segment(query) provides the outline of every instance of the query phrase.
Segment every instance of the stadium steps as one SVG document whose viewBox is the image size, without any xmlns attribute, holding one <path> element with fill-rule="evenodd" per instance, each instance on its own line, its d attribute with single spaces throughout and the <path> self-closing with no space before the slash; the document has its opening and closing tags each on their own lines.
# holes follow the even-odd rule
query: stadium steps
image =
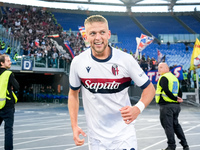
<svg viewBox="0 0 200 150">
<path fill-rule="evenodd" d="M 56 18 L 58 23 L 62 25 L 60 26 L 64 27 L 62 28 L 67 31 L 67 30 L 71 29 L 73 31 L 78 31 L 78 29 L 79 31 L 78 26 L 84 26 L 84 22 L 86 17 L 87 19 L 87 15 L 83 14 L 79 14 L 67 13 L 63 13 L 55 12 L 53 13 L 55 17 Z"/>
<path fill-rule="evenodd" d="M 197 33 L 200 33 L 199 27 L 200 25 L 200 18 L 199 21 L 192 15 L 187 15 L 189 16 L 177 16 L 178 18 L 182 20 L 186 25 L 187 23 L 187 27 L 188 26 Z M 194 40 L 195 42 L 195 39 Z"/>
<path fill-rule="evenodd" d="M 181 20 L 176 16 L 174 15 L 171 16 L 180 23 L 186 30 L 192 34 L 196 34 L 197 33 L 193 30 Z"/>
<path fill-rule="evenodd" d="M 200 16 L 195 12 L 194 11 L 193 16 L 196 20 L 200 22 Z"/>
<path fill-rule="evenodd" d="M 153 36 L 140 22 L 132 15 L 130 17 L 134 22 L 144 33 L 145 34 L 148 36 Z M 155 39 L 154 40 L 158 43 L 160 43 L 160 41 L 161 40 L 157 39 L 154 35 Z"/>
<path fill-rule="evenodd" d="M 171 16 L 135 16 L 140 23 L 149 31 L 155 36 L 158 38 L 158 35 L 161 34 L 189 34 L 189 32 L 182 26 L 170 15 Z"/>
</svg>

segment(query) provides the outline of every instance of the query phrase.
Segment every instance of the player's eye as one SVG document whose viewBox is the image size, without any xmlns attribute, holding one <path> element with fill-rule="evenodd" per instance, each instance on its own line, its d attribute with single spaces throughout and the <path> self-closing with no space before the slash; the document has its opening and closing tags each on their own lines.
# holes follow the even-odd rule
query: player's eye
<svg viewBox="0 0 200 150">
<path fill-rule="evenodd" d="M 92 36 L 96 34 L 95 32 L 91 32 L 90 35 L 92 35 Z"/>
</svg>

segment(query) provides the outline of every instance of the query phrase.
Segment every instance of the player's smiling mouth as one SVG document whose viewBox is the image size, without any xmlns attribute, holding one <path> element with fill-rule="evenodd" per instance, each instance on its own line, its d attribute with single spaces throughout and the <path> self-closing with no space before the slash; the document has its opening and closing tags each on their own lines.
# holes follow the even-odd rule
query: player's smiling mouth
<svg viewBox="0 0 200 150">
<path fill-rule="evenodd" d="M 97 42 L 93 43 L 96 45 L 100 45 L 104 42 Z"/>
</svg>

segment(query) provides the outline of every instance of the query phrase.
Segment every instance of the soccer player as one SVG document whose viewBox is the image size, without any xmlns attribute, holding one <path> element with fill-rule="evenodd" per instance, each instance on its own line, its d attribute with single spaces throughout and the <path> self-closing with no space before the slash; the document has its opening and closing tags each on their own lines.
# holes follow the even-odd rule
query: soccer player
<svg viewBox="0 0 200 150">
<path fill-rule="evenodd" d="M 86 117 L 88 129 L 88 136 L 89 150 L 106 150 L 110 149 L 115 150 L 123 149 L 132 150 L 137 150 L 137 140 L 134 126 L 135 120 L 145 107 L 147 107 L 152 100 L 155 94 L 155 88 L 147 76 L 140 67 L 135 59 L 129 54 L 109 46 L 108 41 L 111 36 L 111 32 L 109 29 L 107 20 L 102 15 L 94 15 L 89 17 L 85 21 L 86 39 L 90 44 L 90 48 L 80 54 L 74 58 L 71 64 L 69 79 L 70 85 L 68 105 L 73 133 L 73 138 L 77 146 L 80 146 L 84 144 L 84 139 L 79 138 L 80 133 L 81 134 L 86 137 L 86 134 L 78 125 L 79 95 L 79 89 L 81 88 L 84 109 Z M 135 84 L 143 89 L 141 97 L 139 101 L 135 106 L 131 106 L 130 99 L 128 93 L 128 89 L 132 80 L 133 80 Z"/>
</svg>

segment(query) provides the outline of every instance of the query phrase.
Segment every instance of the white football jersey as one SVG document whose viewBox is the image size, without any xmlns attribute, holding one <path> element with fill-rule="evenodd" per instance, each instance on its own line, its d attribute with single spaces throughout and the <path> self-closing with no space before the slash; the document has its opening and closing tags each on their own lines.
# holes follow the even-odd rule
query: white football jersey
<svg viewBox="0 0 200 150">
<path fill-rule="evenodd" d="M 88 49 L 74 58 L 71 64 L 70 75 L 69 74 L 70 89 L 77 90 L 81 87 L 82 96 L 84 109 L 86 117 L 88 128 L 88 135 L 93 138 L 98 139 L 104 143 L 108 143 L 115 140 L 124 140 L 131 136 L 135 135 L 134 122 L 128 125 L 124 122 L 121 116 L 120 109 L 125 106 L 131 105 L 128 93 L 128 88 L 132 80 L 133 80 L 135 84 L 143 89 L 147 87 L 151 83 L 148 77 L 140 67 L 136 60 L 129 54 L 115 48 L 111 48 L 111 55 L 107 59 L 101 60 L 95 58 L 92 54 L 91 49 Z"/>
</svg>

